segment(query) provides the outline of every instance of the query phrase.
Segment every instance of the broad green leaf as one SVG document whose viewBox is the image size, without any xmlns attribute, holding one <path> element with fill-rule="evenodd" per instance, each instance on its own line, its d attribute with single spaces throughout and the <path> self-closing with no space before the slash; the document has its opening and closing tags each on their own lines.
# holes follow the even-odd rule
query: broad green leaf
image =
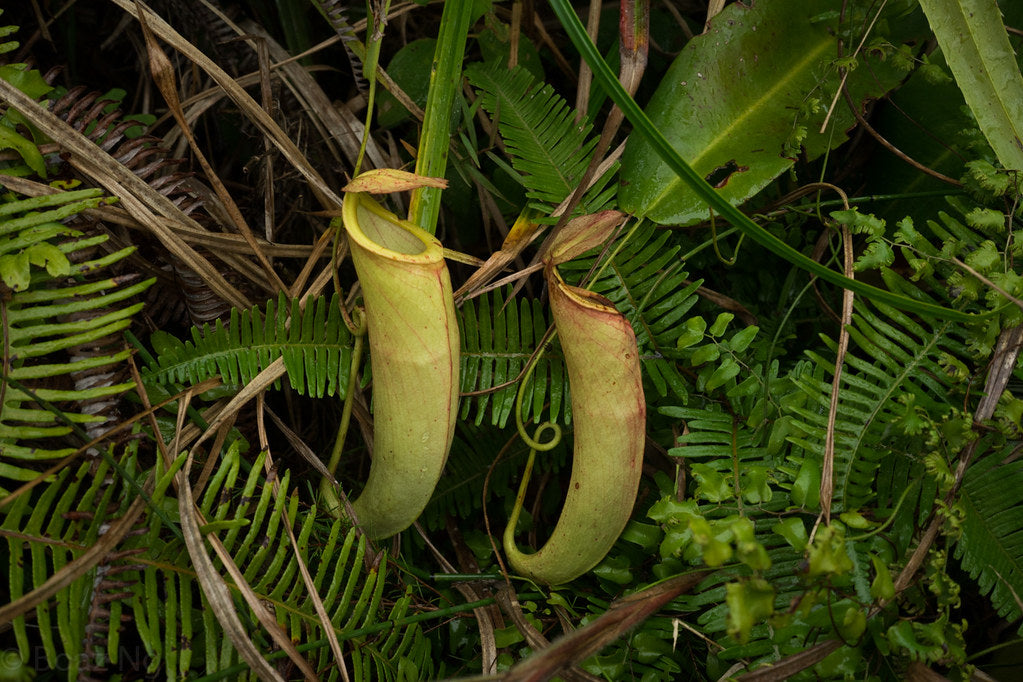
<svg viewBox="0 0 1023 682">
<path fill-rule="evenodd" d="M 633 135 L 642 137 L 650 143 L 652 149 L 692 191 L 699 195 L 725 219 L 766 249 L 825 281 L 844 287 L 875 302 L 891 305 L 899 309 L 961 322 L 975 320 L 978 316 L 891 292 L 842 275 L 826 267 L 790 246 L 754 222 L 718 194 L 669 143 L 661 132 L 622 86 L 587 34 L 583 25 L 567 0 L 551 0 L 551 6 L 572 42 L 593 71 L 595 76 L 634 127 Z"/>
<path fill-rule="evenodd" d="M 69 274 L 71 270 L 71 265 L 69 261 L 62 251 L 57 247 L 47 242 L 41 242 L 31 246 L 26 250 L 30 261 L 33 265 L 46 268 L 48 273 L 52 278 Z"/>
<path fill-rule="evenodd" d="M 728 343 L 729 348 L 736 353 L 742 353 L 747 349 L 759 330 L 759 326 L 751 325 L 741 330 L 734 335 Z"/>
<path fill-rule="evenodd" d="M 887 564 L 878 556 L 873 554 L 870 556 L 875 573 L 875 577 L 871 583 L 870 590 L 870 594 L 874 599 L 883 600 L 889 600 L 894 598 L 895 593 L 894 584 Z"/>
<path fill-rule="evenodd" d="M 13 85 L 33 99 L 38 99 L 52 90 L 52 86 L 48 84 L 38 70 L 30 69 L 24 64 L 8 64 L 0 67 L 0 78 Z"/>
<path fill-rule="evenodd" d="M 22 291 L 26 289 L 30 281 L 30 265 L 29 254 L 23 250 L 15 254 L 7 254 L 0 257 L 0 277 L 7 286 L 14 291 Z"/>
<path fill-rule="evenodd" d="M 773 532 L 781 536 L 793 547 L 798 550 L 802 551 L 808 543 L 808 535 L 803 521 L 798 517 L 789 517 L 778 522 L 772 529 Z"/>
<path fill-rule="evenodd" d="M 692 465 L 692 475 L 698 483 L 694 496 L 698 498 L 702 498 L 715 503 L 733 498 L 733 492 L 728 478 L 707 464 L 696 463 Z"/>
<path fill-rule="evenodd" d="M 706 565 L 714 567 L 721 566 L 732 557 L 733 551 L 730 543 L 718 537 L 714 528 L 701 516 L 690 521 L 690 529 L 697 544 L 702 550 L 703 560 Z"/>
<path fill-rule="evenodd" d="M 436 47 L 436 40 L 432 38 L 424 38 L 408 43 L 394 55 L 387 67 L 387 73 L 398 86 L 420 107 L 425 106 L 429 90 L 431 68 Z M 384 128 L 391 128 L 406 120 L 410 115 L 394 96 L 382 89 L 376 93 L 377 109 L 377 124 Z"/>
<path fill-rule="evenodd" d="M 694 317 L 686 320 L 684 324 L 685 331 L 678 337 L 677 344 L 678 349 L 685 349 L 702 341 L 707 325 L 706 321 L 701 317 Z"/>
<path fill-rule="evenodd" d="M 743 467 L 740 485 L 744 499 L 753 504 L 768 503 L 774 496 L 770 485 L 771 469 L 766 466 L 748 464 Z"/>
<path fill-rule="evenodd" d="M 735 316 L 731 313 L 720 313 L 717 317 L 714 323 L 710 328 L 708 333 L 714 337 L 720 337 L 725 331 L 728 325 Z"/>
<path fill-rule="evenodd" d="M 887 632 L 887 639 L 894 647 L 906 651 L 913 660 L 932 661 L 944 660 L 949 661 L 962 660 L 963 655 L 962 644 L 962 630 L 964 626 L 947 622 L 947 615 L 935 622 L 930 623 L 912 622 L 903 620 L 890 627 Z"/>
<path fill-rule="evenodd" d="M 919 0 L 957 82 L 982 131 L 1004 167 L 1015 170 L 1023 169 L 1023 79 L 995 0 Z"/>
<path fill-rule="evenodd" d="M 4 125 L 0 125 L 0 149 L 11 149 L 17 152 L 32 170 L 42 177 L 46 177 L 45 162 L 37 146 L 31 141 Z"/>
<path fill-rule="evenodd" d="M 737 558 L 752 569 L 756 571 L 766 570 L 771 567 L 771 561 L 763 544 L 757 541 L 754 534 L 754 524 L 749 518 L 741 517 L 732 524 L 731 529 L 735 537 Z"/>
<path fill-rule="evenodd" d="M 836 627 L 839 633 L 845 641 L 856 641 L 863 633 L 866 628 L 867 622 L 867 612 L 857 605 L 851 604 L 846 609 L 840 621 L 836 622 Z"/>
<path fill-rule="evenodd" d="M 809 567 L 808 576 L 812 578 L 823 575 L 833 575 L 847 573 L 853 570 L 854 565 L 847 553 L 843 534 L 835 530 L 830 526 L 821 526 L 809 549 Z"/>
<path fill-rule="evenodd" d="M 812 11 L 802 2 L 756 2 L 750 7 L 736 2 L 716 16 L 708 32 L 690 41 L 676 59 L 647 106 L 648 116 L 691 167 L 717 189 L 721 197 L 735 205 L 754 195 L 792 165 L 802 149 L 810 160 L 843 143 L 855 119 L 843 102 L 837 104 L 823 133 L 819 132 L 842 75 L 833 63 L 839 51 L 832 21 L 814 21 L 812 15 L 838 8 L 839 2 L 816 2 Z M 645 137 L 632 136 L 623 159 L 621 205 L 627 211 L 643 215 L 659 223 L 684 224 L 709 217 L 707 204 L 657 155 Z M 899 81 L 897 70 L 873 57 L 861 57 L 859 67 L 849 71 L 847 84 L 855 101 L 880 95 Z"/>
<path fill-rule="evenodd" d="M 711 391 L 723 385 L 728 381 L 738 375 L 741 370 L 741 368 L 733 358 L 728 357 L 717 367 L 708 380 L 705 387 L 707 391 Z"/>
</svg>

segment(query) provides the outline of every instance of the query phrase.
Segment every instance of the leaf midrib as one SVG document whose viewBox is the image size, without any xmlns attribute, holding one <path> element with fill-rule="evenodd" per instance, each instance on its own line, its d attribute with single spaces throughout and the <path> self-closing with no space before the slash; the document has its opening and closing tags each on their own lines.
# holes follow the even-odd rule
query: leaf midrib
<svg viewBox="0 0 1023 682">
<path fill-rule="evenodd" d="M 733 119 L 697 156 L 687 160 L 690 166 L 695 168 L 706 158 L 720 147 L 721 142 L 728 139 L 730 133 L 735 129 L 743 125 L 759 111 L 762 105 L 773 97 L 785 86 L 802 74 L 809 64 L 818 61 L 820 54 L 826 51 L 828 47 L 835 43 L 828 37 L 824 37 L 815 49 L 797 62 L 798 68 L 787 70 L 787 76 L 779 79 L 746 109 L 746 113 Z M 650 203 L 651 207 L 659 205 L 666 197 L 679 191 L 679 186 L 683 184 L 682 178 L 675 175 L 673 180 L 666 183 L 661 193 Z"/>
</svg>

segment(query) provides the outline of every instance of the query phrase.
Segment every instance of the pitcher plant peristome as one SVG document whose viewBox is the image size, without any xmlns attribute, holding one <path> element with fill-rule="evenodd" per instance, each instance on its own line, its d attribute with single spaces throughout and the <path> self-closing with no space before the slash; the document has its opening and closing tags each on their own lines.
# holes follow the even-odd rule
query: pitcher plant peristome
<svg viewBox="0 0 1023 682">
<path fill-rule="evenodd" d="M 599 564 L 617 539 L 631 515 L 641 474 L 645 434 L 646 405 L 642 388 L 639 356 L 634 331 L 623 315 L 603 296 L 565 283 L 555 266 L 600 241 L 581 234 L 607 234 L 623 220 L 616 211 L 578 218 L 569 224 L 544 259 L 555 326 L 563 350 L 571 391 L 574 444 L 573 463 L 568 492 L 558 522 L 544 546 L 532 555 L 521 552 L 515 544 L 514 531 L 520 513 L 522 490 L 502 539 L 513 572 L 553 586 L 570 581 Z"/>
<path fill-rule="evenodd" d="M 373 459 L 365 488 L 352 505 L 360 526 L 370 538 L 381 539 L 399 532 L 411 525 L 426 506 L 439 479 L 452 442 L 458 404 L 459 338 L 450 279 L 439 240 L 380 206 L 368 193 L 348 192 L 343 200 L 342 219 L 348 235 L 352 258 L 363 292 L 373 380 L 374 436 Z"/>
</svg>

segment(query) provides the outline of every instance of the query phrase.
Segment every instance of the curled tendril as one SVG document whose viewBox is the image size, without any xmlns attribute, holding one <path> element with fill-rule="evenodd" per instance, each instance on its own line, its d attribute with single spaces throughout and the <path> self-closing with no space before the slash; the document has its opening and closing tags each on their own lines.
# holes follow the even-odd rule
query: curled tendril
<svg viewBox="0 0 1023 682">
<path fill-rule="evenodd" d="M 514 537 L 521 511 L 523 507 L 537 452 L 552 450 L 561 440 L 561 427 L 553 422 L 544 422 L 537 427 L 531 439 L 525 432 L 520 415 L 518 419 L 519 433 L 525 442 L 530 445 L 530 451 L 515 500 L 504 533 L 504 543 L 507 547 L 510 544 L 514 545 Z M 540 442 L 542 435 L 546 431 L 552 431 L 551 439 L 544 443 Z M 519 414 L 517 404 L 517 416 Z"/>
<path fill-rule="evenodd" d="M 746 234 L 742 233 L 739 238 L 734 249 L 731 259 L 726 259 L 723 255 L 720 249 L 718 239 L 715 215 L 712 209 L 710 215 L 710 221 L 712 236 L 712 240 L 714 251 L 719 261 L 726 266 L 732 266 L 736 264 L 739 251 Z"/>
<path fill-rule="evenodd" d="M 525 475 L 527 480 L 534 456 L 536 451 L 546 452 L 560 444 L 562 432 L 560 426 L 550 421 L 540 424 L 531 438 L 527 432 L 522 416 L 522 404 L 527 386 L 537 363 L 542 355 L 542 350 L 534 355 L 522 379 L 516 396 L 515 409 L 516 425 L 519 436 L 532 450 Z M 541 434 L 545 431 L 552 431 L 552 437 L 546 442 L 540 442 Z"/>
<path fill-rule="evenodd" d="M 514 534 L 524 502 L 537 452 L 543 452 L 550 451 L 560 443 L 562 436 L 562 431 L 559 425 L 550 421 L 543 422 L 536 428 L 531 436 L 527 433 L 522 416 L 522 403 L 526 386 L 541 355 L 542 351 L 534 356 L 521 381 L 515 403 L 515 411 L 517 431 L 521 439 L 531 448 L 511 513 L 504 534 L 504 541 L 506 545 L 510 542 L 514 544 Z M 550 432 L 550 438 L 542 442 L 545 432 Z"/>
</svg>

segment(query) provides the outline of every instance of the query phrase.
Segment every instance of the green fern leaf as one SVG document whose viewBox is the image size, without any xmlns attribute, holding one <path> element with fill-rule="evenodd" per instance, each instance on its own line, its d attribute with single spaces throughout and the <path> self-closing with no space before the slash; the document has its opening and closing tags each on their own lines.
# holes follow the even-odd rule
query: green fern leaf
<svg viewBox="0 0 1023 682">
<path fill-rule="evenodd" d="M 104 459 L 82 463 L 78 468 L 65 467 L 34 493 L 23 494 L 4 510 L 1 527 L 8 532 L 9 598 L 13 601 L 36 588 L 85 552 L 136 496 Z M 101 561 L 102 570 L 97 566 L 57 592 L 54 598 L 38 605 L 34 610 L 34 618 L 18 617 L 12 623 L 16 643 L 23 661 L 45 662 L 51 668 L 68 670 L 68 679 L 77 679 L 81 666 L 92 664 L 98 654 L 102 660 L 116 654 L 117 639 L 113 639 L 113 655 L 108 645 L 102 652 L 83 651 L 83 643 L 91 636 L 87 627 L 96 625 L 90 605 L 100 601 L 112 616 L 121 612 L 121 607 L 109 605 L 114 599 L 99 594 L 108 588 L 107 575 L 119 581 L 131 560 L 130 555 L 115 555 Z M 134 477 L 138 470 L 133 443 L 120 459 L 119 469 Z M 121 627 L 119 616 L 113 627 Z"/>
<path fill-rule="evenodd" d="M 487 390 L 515 380 L 525 368 L 551 323 L 547 312 L 539 301 L 522 299 L 505 304 L 510 287 L 470 300 L 461 307 L 459 318 L 461 325 L 461 393 L 488 391 L 462 400 L 461 419 L 467 419 L 475 411 L 475 425 L 481 424 L 489 411 L 491 425 L 503 427 L 513 413 L 519 383 L 509 384 L 492 393 Z M 522 408 L 524 417 L 531 414 L 535 423 L 546 420 L 570 422 L 571 417 L 568 396 L 567 378 L 560 353 L 556 347 L 548 350 L 538 361 L 525 390 Z"/>
<path fill-rule="evenodd" d="M 972 464 L 966 472 L 959 500 L 964 513 L 961 537 L 956 545 L 955 554 L 964 568 L 976 582 L 982 594 L 987 595 L 998 614 L 1011 623 L 1017 623 L 1023 615 L 1023 532 L 1023 500 L 1018 482 L 1023 475 L 1023 461 L 1010 458 L 1016 446 L 1011 444 L 1000 450 L 990 453 Z"/>
<path fill-rule="evenodd" d="M 299 558 L 309 567 L 314 584 L 349 660 L 373 667 L 374 679 L 399 680 L 398 670 L 409 667 L 420 670 L 429 677 L 435 669 L 421 624 L 405 617 L 411 605 L 411 595 L 406 595 L 385 609 L 382 598 L 389 585 L 385 558 L 379 570 L 365 568 L 367 541 L 341 521 L 322 517 L 315 507 L 301 510 L 297 494 L 288 494 L 290 471 L 280 472 L 276 488 L 264 471 L 265 452 L 250 463 L 243 459 L 240 439 L 223 453 L 197 504 L 210 524 L 207 531 L 217 534 L 254 591 L 296 642 L 322 641 L 325 635 L 298 568 Z M 162 668 L 168 678 L 184 678 L 201 671 L 238 675 L 246 670 L 200 592 L 182 541 L 167 538 L 165 527 L 154 517 L 150 521 L 147 534 L 125 542 L 127 549 L 143 550 L 143 565 L 130 589 L 137 630 L 152 658 L 151 671 Z M 331 652 L 327 646 L 311 651 L 311 664 L 319 670 L 330 670 L 334 665 Z M 275 648 L 270 638 L 256 628 L 252 634 L 253 642 L 269 654 Z M 300 550 L 297 557 L 285 529 L 286 515 L 293 525 Z M 238 594 L 237 609 L 254 622 L 254 617 Z M 156 490 L 167 490 L 170 474 L 162 473 Z M 163 494 L 156 494 L 153 502 L 162 504 Z M 368 634 L 386 632 L 382 640 Z"/>
<path fill-rule="evenodd" d="M 283 358 L 290 385 L 297 393 L 318 397 L 337 395 L 344 398 L 351 366 L 352 338 L 342 320 L 337 296 L 330 298 L 320 297 L 301 311 L 298 299 L 289 299 L 282 293 L 277 302 L 268 301 L 264 310 L 258 307 L 245 311 L 232 310 L 230 322 L 226 327 L 218 320 L 214 327 L 192 328 L 192 341 L 182 342 L 169 334 L 157 332 L 150 337 L 158 358 L 145 369 L 143 378 L 156 384 L 185 383 L 195 384 L 214 376 L 221 376 L 225 384 L 239 386 L 246 384 L 278 358 Z"/>
<path fill-rule="evenodd" d="M 952 383 L 939 364 L 943 354 L 966 357 L 968 350 L 955 336 L 957 329 L 953 323 L 936 321 L 919 322 L 892 308 L 878 306 L 879 315 L 872 312 L 867 304 L 860 302 L 850 330 L 851 348 L 847 354 L 836 424 L 833 504 L 836 510 L 855 509 L 876 494 L 876 474 L 881 462 L 892 453 L 893 438 L 909 439 L 913 433 L 900 433 L 899 424 L 905 412 L 899 396 L 912 395 L 914 404 L 938 420 L 951 409 L 949 399 Z M 790 403 L 786 411 L 794 416 L 803 435 L 790 437 L 790 441 L 803 453 L 793 452 L 794 460 L 805 456 L 819 462 L 822 457 L 831 387 L 822 375 L 834 371 L 834 360 L 812 352 L 807 352 L 817 370 L 807 367 L 791 377 L 804 394 L 807 401 L 801 405 Z M 825 343 L 834 350 L 836 345 L 833 340 L 824 337 Z"/>
<path fill-rule="evenodd" d="M 88 260 L 92 248 L 108 240 L 106 235 L 82 238 L 80 233 L 63 224 L 85 209 L 94 208 L 106 201 L 99 190 L 78 190 L 19 200 L 9 193 L 0 202 L 0 274 L 6 294 L 3 335 L 8 346 L 10 369 L 0 379 L 0 476 L 27 481 L 37 476 L 33 469 L 17 462 L 38 462 L 62 457 L 76 450 L 54 440 L 77 429 L 85 441 L 89 439 L 79 425 L 101 425 L 108 419 L 79 404 L 60 413 L 52 405 L 82 403 L 118 395 L 133 387 L 133 382 L 104 383 L 91 387 L 53 388 L 56 378 L 123 363 L 128 357 L 127 351 L 100 352 L 93 357 L 67 357 L 70 350 L 121 333 L 143 304 L 124 305 L 128 300 L 145 290 L 154 280 L 136 281 L 132 275 L 95 279 L 95 275 L 134 252 L 132 247 Z M 33 254 L 44 254 L 39 262 Z"/>
<path fill-rule="evenodd" d="M 775 463 L 763 441 L 762 434 L 746 427 L 742 420 L 715 407 L 701 409 L 665 407 L 659 411 L 669 417 L 685 420 L 687 431 L 676 439 L 677 446 L 668 451 L 671 456 L 682 458 L 701 467 L 695 473 L 699 483 L 694 493 L 695 497 L 715 502 L 730 500 L 732 504 L 760 505 L 769 508 L 775 492 L 774 477 Z"/>
<path fill-rule="evenodd" d="M 548 85 L 537 83 L 525 68 L 488 68 L 474 63 L 466 68 L 465 73 L 472 85 L 480 89 L 483 107 L 498 120 L 501 133 L 515 170 L 519 172 L 528 197 L 546 214 L 552 206 L 560 204 L 576 187 L 585 169 L 597 138 L 588 138 L 591 124 L 578 125 L 571 107 Z M 602 185 L 590 190 L 590 196 L 601 196 L 606 204 L 607 196 L 603 191 L 610 176 L 606 176 Z M 584 211 L 593 212 L 596 200 L 584 201 Z"/>
</svg>

